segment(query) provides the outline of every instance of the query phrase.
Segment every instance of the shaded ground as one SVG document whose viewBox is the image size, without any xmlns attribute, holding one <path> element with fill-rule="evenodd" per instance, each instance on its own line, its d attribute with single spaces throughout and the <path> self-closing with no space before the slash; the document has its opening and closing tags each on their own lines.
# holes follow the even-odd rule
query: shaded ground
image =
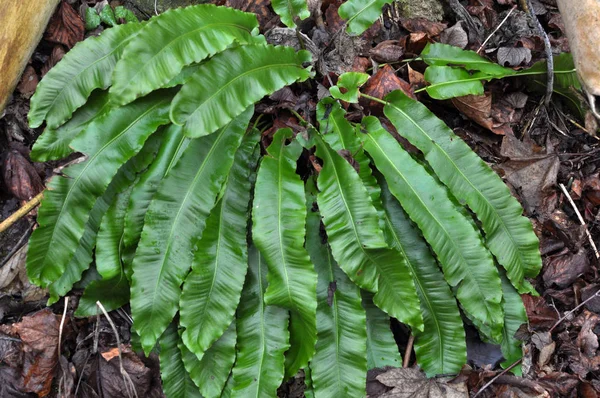
<svg viewBox="0 0 600 398">
<path fill-rule="evenodd" d="M 487 84 L 485 97 L 465 97 L 446 102 L 434 101 L 423 93 L 416 96 L 441 118 L 503 177 L 521 202 L 540 239 L 544 265 L 540 276 L 533 282 L 541 297 L 523 296 L 531 324 L 521 330 L 526 349 L 523 364 L 524 378 L 503 374 L 479 396 L 525 396 L 596 397 L 600 391 L 600 356 L 598 338 L 600 331 L 600 302 L 597 258 L 571 204 L 559 185 L 563 185 L 579 210 L 592 238 L 598 243 L 600 194 L 600 147 L 597 139 L 586 132 L 597 129 L 591 118 L 584 118 L 555 97 L 549 108 L 544 107 L 541 95 L 521 79 L 507 79 Z M 105 318 L 77 319 L 72 316 L 80 291 L 72 292 L 63 318 L 64 301 L 45 310 L 45 294 L 28 284 L 22 272 L 26 240 L 36 221 L 33 212 L 0 236 L 0 396 L 54 396 L 125 397 L 126 386 L 133 386 L 139 396 L 162 396 L 156 358 L 146 359 L 131 352 L 130 317 L 126 308 L 109 314 L 115 328 Z M 424 63 L 406 61 L 416 57 L 428 41 L 439 41 L 481 52 L 500 63 L 517 68 L 527 67 L 543 57 L 543 42 L 525 14 L 515 7 L 515 0 L 473 0 L 448 7 L 443 22 L 402 18 L 402 8 L 385 7 L 384 18 L 357 39 L 345 36 L 337 11 L 340 1 L 328 0 L 310 3 L 323 15 L 302 23 L 304 45 L 314 53 L 320 77 L 312 92 L 301 92 L 294 87 L 281 90 L 256 107 L 273 119 L 274 125 L 300 128 L 297 120 L 285 109 L 294 109 L 310 120 L 320 94 L 344 71 L 353 70 L 374 74 L 364 91 L 379 97 L 396 88 L 411 92 L 423 86 Z M 0 217 L 4 219 L 41 190 L 43 182 L 61 163 L 31 164 L 27 152 L 41 131 L 27 128 L 28 101 L 40 79 L 76 42 L 104 28 L 85 31 L 81 15 L 85 15 L 85 7 L 108 3 L 92 0 L 63 2 L 35 53 L 0 123 L 0 159 L 3 176 L 0 182 Z M 435 396 L 451 396 L 449 390 L 466 388 L 473 394 L 499 373 L 498 364 L 502 358 L 498 348 L 481 342 L 473 330 L 468 332 L 469 364 L 452 384 L 419 379 L 419 375 L 397 372 L 376 380 L 377 371 L 370 375 L 369 389 L 371 397 L 410 384 Z M 535 10 L 551 38 L 554 54 L 569 50 L 554 0 L 533 1 Z M 267 0 L 250 2 L 227 0 L 224 4 L 257 13 L 264 31 L 280 25 Z M 298 46 L 297 34 L 280 28 L 267 34 L 271 42 Z M 281 396 L 302 396 L 302 379 L 297 379 L 281 387 Z M 362 102 L 361 107 L 349 108 L 349 117 L 359 120 L 365 112 L 380 112 L 376 105 Z M 408 332 L 401 324 L 392 324 L 401 352 L 407 347 Z M 481 47 L 492 31 L 501 24 L 500 29 Z M 121 365 L 132 380 L 124 381 Z"/>
</svg>

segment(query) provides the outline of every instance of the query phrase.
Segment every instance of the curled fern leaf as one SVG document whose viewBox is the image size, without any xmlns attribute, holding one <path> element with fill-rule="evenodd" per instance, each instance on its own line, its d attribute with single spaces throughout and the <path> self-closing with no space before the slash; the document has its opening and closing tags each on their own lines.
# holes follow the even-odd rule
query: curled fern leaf
<svg viewBox="0 0 600 398">
<path fill-rule="evenodd" d="M 347 31 L 352 34 L 359 35 L 369 28 L 379 17 L 382 13 L 382 8 L 385 4 L 389 4 L 393 0 L 348 0 L 339 7 L 339 16 L 347 20 Z"/>
<path fill-rule="evenodd" d="M 185 280 L 180 301 L 180 323 L 185 329 L 182 335 L 182 339 L 186 346 L 200 359 L 213 342 L 218 339 L 232 322 L 236 308 L 239 302 L 248 263 L 246 242 L 251 184 L 251 174 L 255 168 L 258 154 L 256 150 L 259 137 L 259 130 L 254 130 L 252 134 L 248 135 L 238 150 L 231 170 L 223 196 L 212 211 L 208 219 L 193 260 L 192 270 Z"/>
<path fill-rule="evenodd" d="M 187 81 L 173 101 L 171 112 L 171 119 L 175 124 L 184 125 L 184 133 L 191 137 L 198 137 L 209 134 L 226 124 L 250 105 L 259 100 L 264 96 L 296 81 L 305 81 L 311 73 L 301 65 L 310 60 L 310 53 L 303 51 L 297 52 L 292 48 L 267 45 L 253 45 L 228 49 L 216 55 L 204 64 L 202 68 Z"/>
<path fill-rule="evenodd" d="M 264 302 L 264 294 L 267 284 L 267 266 L 262 256 L 252 244 L 249 249 L 249 261 L 248 270 L 240 304 L 237 311 L 237 319 L 236 323 L 238 332 L 237 343 L 237 356 L 236 363 L 232 371 L 233 375 L 234 386 L 231 396 L 235 398 L 258 398 L 275 396 L 284 376 L 284 353 L 289 347 L 289 333 L 287 329 L 289 313 L 283 308 L 275 306 L 267 306 Z"/>
<path fill-rule="evenodd" d="M 168 175 L 163 180 L 146 213 L 144 227 L 132 266 L 134 270 L 131 289 L 132 295 L 131 303 L 132 315 L 145 352 L 149 353 L 160 336 L 176 314 L 181 291 L 181 285 L 192 264 L 193 252 L 193 245 L 203 231 L 209 212 L 214 206 L 218 194 L 233 162 L 235 152 L 239 146 L 253 111 L 253 107 L 249 107 L 244 113 L 224 127 L 217 133 L 199 140 L 192 141 Z"/>
<path fill-rule="evenodd" d="M 84 104 L 93 90 L 98 88 L 106 89 L 110 86 L 113 69 L 129 40 L 133 36 L 141 29 L 142 23 L 128 23 L 104 31 L 100 36 L 80 42 L 54 67 L 47 74 L 37 87 L 35 93 L 31 99 L 31 106 L 28 115 L 29 123 L 32 128 L 39 127 L 45 119 L 49 129 L 55 129 L 69 119 L 74 111 Z"/>
<path fill-rule="evenodd" d="M 456 287 L 456 295 L 465 312 L 483 334 L 494 341 L 500 341 L 503 325 L 503 313 L 501 305 L 502 293 L 500 279 L 490 254 L 483 245 L 481 238 L 468 220 L 462 215 L 449 197 L 445 187 L 441 186 L 423 167 L 415 161 L 381 125 L 375 117 L 366 117 L 363 122 L 368 133 L 362 136 L 365 149 L 371 156 L 388 183 L 390 191 L 399 201 L 413 221 L 418 225 L 427 241 L 437 255 L 444 271 L 445 278 L 451 286 Z"/>
<path fill-rule="evenodd" d="M 280 16 L 281 20 L 284 24 L 290 28 L 296 28 L 296 24 L 294 20 L 297 18 L 303 20 L 309 17 L 310 13 L 308 9 L 306 0 L 272 0 L 272 6 L 274 11 Z"/>
<path fill-rule="evenodd" d="M 294 140 L 287 147 L 284 142 L 293 135 L 291 129 L 281 129 L 274 135 L 273 142 L 267 149 L 268 154 L 263 157 L 257 175 L 252 216 L 253 225 L 252 234 L 254 242 L 264 257 L 269 268 L 268 277 L 269 284 L 265 293 L 265 304 L 270 305 L 277 305 L 287 309 L 297 316 L 298 327 L 293 329 L 292 336 L 295 340 L 296 344 L 288 354 L 289 362 L 286 367 L 286 374 L 291 377 L 301 368 L 307 365 L 315 351 L 316 333 L 316 288 L 317 276 L 308 254 L 304 248 L 305 224 L 306 213 L 303 184 L 296 172 L 296 162 L 303 148 Z"/>
<path fill-rule="evenodd" d="M 528 219 L 522 216 L 522 208 L 496 173 L 439 119 L 432 114 L 424 105 L 409 98 L 398 90 L 386 97 L 389 102 L 384 108 L 384 112 L 401 135 L 423 152 L 427 161 L 442 182 L 447 185 L 457 199 L 466 203 L 477 215 L 482 224 L 487 245 L 498 261 L 507 271 L 507 275 L 518 291 L 535 293 L 534 288 L 522 277 L 527 276 L 536 276 L 541 267 L 541 257 L 539 251 L 539 242 Z"/>
<path fill-rule="evenodd" d="M 423 331 L 414 331 L 415 337 L 415 351 L 419 366 L 429 375 L 458 373 L 466 361 L 466 347 L 464 327 L 456 301 L 437 263 L 418 230 L 411 222 L 398 202 L 389 191 L 383 179 L 381 179 L 383 204 L 385 208 L 386 236 L 391 245 L 401 252 L 406 259 L 412 273 L 420 300 L 420 307 L 423 315 L 424 327 Z"/>
<path fill-rule="evenodd" d="M 74 113 L 72 118 L 65 124 L 55 129 L 47 128 L 44 131 L 35 142 L 30 155 L 33 160 L 40 162 L 62 159 L 74 151 L 68 146 L 74 138 L 85 129 L 88 124 L 97 117 L 101 115 L 111 107 L 108 101 L 108 93 L 105 91 L 99 91 L 91 94 L 88 102 Z"/>
<path fill-rule="evenodd" d="M 335 262 L 327 245 L 322 243 L 320 228 L 321 223 L 319 213 L 312 208 L 316 200 L 315 194 L 308 192 L 307 205 L 308 209 L 306 246 L 318 274 L 317 295 L 318 302 L 317 313 L 317 326 L 318 336 L 315 355 L 310 364 L 312 385 L 315 397 L 338 397 L 347 396 L 356 397 L 365 396 L 367 364 L 366 357 L 366 316 L 361 304 L 360 289 L 352 283 Z"/>
<path fill-rule="evenodd" d="M 252 33 L 259 28 L 255 15 L 224 7 L 219 7 L 209 4 L 202 4 L 196 6 L 173 9 L 151 19 L 127 45 L 122 57 L 116 65 L 113 77 L 113 85 L 110 89 L 111 101 L 122 105 L 165 85 L 181 71 L 184 66 L 198 62 L 224 50 L 235 41 L 242 44 L 255 42 Z"/>
<path fill-rule="evenodd" d="M 46 286 L 59 278 L 65 270 L 66 265 L 72 257 L 85 230 L 85 226 L 96 199 L 102 195 L 121 165 L 138 152 L 146 140 L 159 126 L 168 122 L 168 105 L 171 97 L 163 91 L 121 108 L 114 109 L 92 123 L 71 144 L 74 149 L 87 155 L 88 161 L 67 168 L 63 172 L 68 178 L 57 176 L 50 183 L 39 211 L 38 220 L 40 226 L 32 235 L 27 258 L 27 269 L 29 277 L 33 282 L 41 286 Z"/>
</svg>

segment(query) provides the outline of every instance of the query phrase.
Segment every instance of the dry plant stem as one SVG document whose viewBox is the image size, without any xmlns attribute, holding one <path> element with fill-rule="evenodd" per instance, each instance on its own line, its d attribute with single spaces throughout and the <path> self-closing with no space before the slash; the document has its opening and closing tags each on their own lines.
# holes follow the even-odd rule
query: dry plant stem
<svg viewBox="0 0 600 398">
<path fill-rule="evenodd" d="M 60 357 L 61 353 L 61 349 L 62 335 L 66 316 L 69 300 L 69 296 L 65 296 L 64 301 L 64 308 L 59 328 L 58 349 L 58 356 Z"/>
<path fill-rule="evenodd" d="M 408 368 L 412 351 L 415 338 L 413 334 L 411 334 L 408 340 L 406 349 L 405 350 L 403 362 L 403 368 Z"/>
<path fill-rule="evenodd" d="M 36 207 L 41 201 L 43 197 L 43 191 L 33 198 L 18 210 L 10 216 L 0 223 L 0 234 L 6 230 Z"/>
<path fill-rule="evenodd" d="M 474 398 L 475 398 L 480 395 L 483 391 L 490 387 L 497 379 L 504 375 L 515 367 L 522 362 L 522 359 L 518 359 L 520 360 L 516 361 L 497 375 L 494 377 L 479 390 L 473 397 Z"/>
<path fill-rule="evenodd" d="M 565 187 L 561 182 L 559 185 L 561 189 L 567 198 L 569 202 L 573 208 L 576 214 L 581 225 L 584 226 L 586 234 L 588 238 L 590 245 L 594 252 L 596 259 L 600 261 L 600 255 L 591 235 L 583 218 L 577 207 Z"/>
<path fill-rule="evenodd" d="M 96 304 L 100 309 L 106 318 L 110 325 L 116 338 L 119 362 L 120 372 L 123 377 L 123 381 L 127 391 L 128 397 L 134 396 L 137 398 L 138 396 L 133 383 L 130 377 L 123 367 L 123 363 L 120 340 L 117 329 L 111 318 L 109 317 L 108 313 L 105 308 L 100 301 L 97 301 Z"/>
<path fill-rule="evenodd" d="M 543 39 L 544 43 L 545 54 L 547 59 L 547 83 L 546 90 L 545 105 L 548 106 L 550 102 L 553 90 L 554 75 L 553 60 L 552 50 L 550 41 L 548 36 L 536 15 L 531 3 L 531 0 L 519 0 L 520 4 L 523 9 L 530 17 L 534 22 L 539 32 Z"/>
<path fill-rule="evenodd" d="M 485 40 L 482 44 L 477 51 L 477 53 L 480 53 L 484 48 L 487 43 L 499 29 L 507 20 L 516 8 L 518 6 L 514 5 L 502 21 L 496 27 Z"/>
<path fill-rule="evenodd" d="M 556 322 L 549 330 L 549 333 L 552 333 L 555 328 L 560 325 L 563 321 L 569 317 L 576 311 L 590 301 L 595 298 L 599 296 L 600 296 L 600 291 L 599 289 L 596 293 L 588 298 L 571 310 L 566 313 L 559 319 Z"/>
</svg>

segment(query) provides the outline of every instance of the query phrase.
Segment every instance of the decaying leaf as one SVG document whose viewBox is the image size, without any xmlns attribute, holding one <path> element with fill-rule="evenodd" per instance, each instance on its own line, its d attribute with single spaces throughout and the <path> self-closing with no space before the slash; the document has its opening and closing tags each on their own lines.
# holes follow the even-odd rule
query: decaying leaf
<svg viewBox="0 0 600 398">
<path fill-rule="evenodd" d="M 377 380 L 393 389 L 379 396 L 383 398 L 464 398 L 468 397 L 468 391 L 464 382 L 452 383 L 449 377 L 428 379 L 423 372 L 418 369 L 412 368 L 395 368 L 377 376 Z"/>
<path fill-rule="evenodd" d="M 78 42 L 84 39 L 85 24 L 77 12 L 66 1 L 62 1 L 59 7 L 51 19 L 46 31 L 45 38 L 49 41 L 56 43 L 63 44 L 69 48 L 71 48 Z"/>
<path fill-rule="evenodd" d="M 578 277 L 589 269 L 589 259 L 588 261 L 587 251 L 580 249 L 577 253 L 573 254 L 569 253 L 554 257 L 548 258 L 548 259 L 543 268 L 543 279 L 546 286 L 556 285 L 561 288 L 569 287 Z"/>
<path fill-rule="evenodd" d="M 109 355 L 102 354 L 97 371 L 103 394 L 105 398 L 118 398 L 123 397 L 126 390 L 124 378 L 120 370 L 120 362 L 117 348 L 108 351 Z M 151 388 L 152 380 L 152 372 L 128 346 L 121 345 L 121 355 L 123 363 L 123 367 L 128 376 L 125 376 L 125 380 L 130 379 L 138 397 L 145 397 Z"/>
<path fill-rule="evenodd" d="M 443 31 L 440 36 L 440 41 L 443 43 L 458 47 L 465 49 L 468 44 L 468 36 L 462 26 L 462 21 L 460 21 L 451 27 Z"/>
<path fill-rule="evenodd" d="M 410 84 L 397 76 L 394 70 L 390 65 L 386 65 L 371 77 L 363 87 L 361 91 L 367 95 L 379 98 L 383 98 L 392 91 L 400 89 L 406 94 L 411 97 L 414 98 Z M 383 105 L 375 101 L 365 100 L 363 97 L 360 101 L 360 104 L 370 109 L 373 114 L 382 114 L 383 110 Z"/>
<path fill-rule="evenodd" d="M 5 159 L 3 167 L 3 175 L 5 185 L 11 194 L 21 200 L 28 201 L 44 189 L 44 186 L 38 173 L 28 160 L 17 150 L 14 149 L 9 151 Z"/>
<path fill-rule="evenodd" d="M 377 46 L 370 50 L 370 54 L 373 59 L 378 62 L 385 63 L 390 63 L 398 61 L 404 53 L 403 48 L 399 44 L 397 40 L 387 40 L 378 44 Z"/>
</svg>

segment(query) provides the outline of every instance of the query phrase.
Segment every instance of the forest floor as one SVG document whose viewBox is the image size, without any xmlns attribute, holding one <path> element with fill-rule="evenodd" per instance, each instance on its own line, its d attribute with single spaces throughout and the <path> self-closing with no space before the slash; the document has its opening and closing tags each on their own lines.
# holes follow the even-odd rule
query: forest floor
<svg viewBox="0 0 600 398">
<path fill-rule="evenodd" d="M 522 204 L 540 240 L 543 265 L 541 274 L 532 282 L 541 296 L 522 295 L 530 321 L 521 336 L 524 341 L 523 378 L 500 371 L 500 347 L 482 342 L 474 331 L 468 330 L 468 364 L 458 376 L 441 380 L 410 379 L 410 383 L 422 383 L 423 397 L 465 396 L 466 392 L 453 392 L 452 384 L 464 386 L 471 396 L 490 397 L 600 397 L 600 286 L 598 257 L 589 240 L 600 241 L 600 142 L 592 133 L 598 129 L 593 118 L 580 115 L 555 94 L 549 106 L 544 106 L 543 91 L 533 90 L 523 78 L 512 78 L 487 83 L 484 97 L 467 96 L 447 101 L 434 101 L 424 92 L 415 95 L 460 136 L 502 176 Z M 131 375 L 139 396 L 162 397 L 157 357 L 142 357 L 131 351 L 131 318 L 127 307 L 109 314 L 112 324 L 103 316 L 80 320 L 73 316 L 81 291 L 75 289 L 68 299 L 46 309 L 46 292 L 28 284 L 24 268 L 27 241 L 35 224 L 35 210 L 0 235 L 0 397 L 70 396 L 93 397 L 124 397 L 120 365 Z M 323 16 L 305 20 L 299 27 L 308 46 L 317 56 L 318 85 L 313 92 L 298 92 L 286 87 L 258 104 L 257 111 L 272 116 L 275 125 L 302 129 L 287 108 L 312 116 L 323 88 L 329 87 L 341 72 L 353 70 L 372 74 L 364 92 L 378 98 L 397 88 L 411 93 L 424 86 L 424 64 L 416 59 L 427 42 L 442 42 L 478 52 L 494 61 L 520 70 L 544 58 L 544 43 L 533 23 L 513 0 L 464 0 L 460 8 L 440 8 L 440 21 L 402 17 L 399 8 L 386 6 L 383 18 L 358 38 L 343 34 L 343 22 L 337 14 L 340 0 L 315 1 Z M 0 219 L 5 219 L 44 188 L 44 182 L 65 162 L 32 163 L 27 156 L 41 129 L 30 129 L 27 124 L 29 101 L 39 80 L 79 41 L 101 32 L 107 23 L 85 30 L 85 7 L 104 7 L 106 0 L 66 0 L 61 3 L 0 120 Z M 297 44 L 296 32 L 274 28 L 282 25 L 266 0 L 228 0 L 218 3 L 257 13 L 263 33 L 270 30 L 269 40 L 280 44 Z M 555 0 L 533 0 L 534 8 L 551 41 L 554 55 L 570 51 Z M 279 396 L 303 397 L 301 378 L 283 385 Z M 381 370 L 369 374 L 368 395 L 375 398 L 390 390 L 374 378 Z M 401 353 L 406 349 L 409 334 L 397 323 L 392 324 Z M 349 109 L 349 117 L 359 119 L 364 111 L 358 107 Z M 368 104 L 364 107 L 377 115 L 378 110 Z M 399 375 L 398 383 L 406 382 L 406 375 Z"/>
</svg>

